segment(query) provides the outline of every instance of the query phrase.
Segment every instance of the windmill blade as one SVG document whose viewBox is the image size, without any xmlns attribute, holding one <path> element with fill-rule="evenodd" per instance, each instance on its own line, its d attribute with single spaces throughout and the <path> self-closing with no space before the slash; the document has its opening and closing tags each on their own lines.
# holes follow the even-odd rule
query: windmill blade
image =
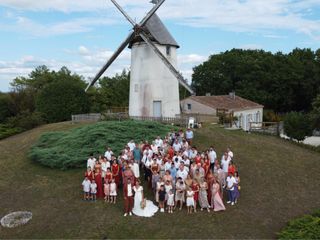
<svg viewBox="0 0 320 240">
<path fill-rule="evenodd" d="M 155 45 L 148 37 L 144 32 L 140 32 L 139 34 L 141 37 L 151 48 L 158 56 L 169 69 L 174 76 L 176 77 L 180 84 L 184 87 L 193 95 L 195 94 L 195 93 L 189 84 L 188 85 L 186 81 L 183 77 L 176 69 L 168 60 L 159 50 Z"/>
<path fill-rule="evenodd" d="M 126 47 L 133 39 L 135 35 L 134 31 L 132 31 L 128 36 L 122 43 L 119 47 L 110 58 L 107 62 L 96 75 L 93 79 L 88 85 L 85 91 L 87 91 L 90 87 L 94 85 L 95 83 L 107 69 L 114 61 Z"/>
<path fill-rule="evenodd" d="M 166 0 L 162 0 L 158 2 L 147 14 L 140 22 L 139 25 L 140 27 L 144 26 L 147 22 L 158 9 L 164 2 Z M 134 27 L 137 24 L 134 21 L 123 9 L 115 0 L 111 0 L 111 1 L 125 17 Z"/>
</svg>

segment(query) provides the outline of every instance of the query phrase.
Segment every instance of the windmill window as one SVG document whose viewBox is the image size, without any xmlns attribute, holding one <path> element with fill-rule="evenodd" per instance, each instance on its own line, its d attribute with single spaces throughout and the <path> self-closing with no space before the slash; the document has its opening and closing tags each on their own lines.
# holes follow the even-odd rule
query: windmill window
<svg viewBox="0 0 320 240">
<path fill-rule="evenodd" d="M 192 105 L 191 104 L 187 104 L 187 109 L 190 110 L 191 110 Z"/>
<path fill-rule="evenodd" d="M 171 50 L 170 46 L 166 46 L 166 52 L 167 56 L 170 56 L 171 54 Z"/>
</svg>

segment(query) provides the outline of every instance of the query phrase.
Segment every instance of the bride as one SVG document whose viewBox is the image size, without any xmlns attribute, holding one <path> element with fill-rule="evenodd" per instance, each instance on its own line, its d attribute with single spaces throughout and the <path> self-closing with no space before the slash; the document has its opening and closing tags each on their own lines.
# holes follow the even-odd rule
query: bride
<svg viewBox="0 0 320 240">
<path fill-rule="evenodd" d="M 143 187 L 140 185 L 140 181 L 138 180 L 137 179 L 136 184 L 133 188 L 134 192 L 135 192 L 134 201 L 134 206 L 132 210 L 133 214 L 143 217 L 150 217 L 154 215 L 158 210 L 158 206 L 154 205 L 152 201 L 148 200 L 146 200 L 146 203 L 144 208 L 141 208 L 141 203 L 144 199 L 143 191 Z"/>
</svg>

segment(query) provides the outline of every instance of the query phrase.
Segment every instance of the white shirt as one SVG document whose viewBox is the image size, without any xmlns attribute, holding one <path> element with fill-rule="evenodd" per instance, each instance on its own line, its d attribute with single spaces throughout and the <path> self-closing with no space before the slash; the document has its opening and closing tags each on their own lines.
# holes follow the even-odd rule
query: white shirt
<svg viewBox="0 0 320 240">
<path fill-rule="evenodd" d="M 214 163 L 216 158 L 217 158 L 216 152 L 213 150 L 211 150 L 208 155 L 209 159 L 210 159 L 210 163 L 213 164 Z"/>
<path fill-rule="evenodd" d="M 236 184 L 236 179 L 232 176 L 230 177 L 229 175 L 226 180 L 227 183 L 227 187 L 231 189 L 228 189 L 232 191 L 234 190 L 234 186 L 232 185 Z"/>
<path fill-rule="evenodd" d="M 181 147 L 181 144 L 179 143 L 174 143 L 172 147 L 173 147 L 174 151 L 176 152 L 180 151 Z"/>
<path fill-rule="evenodd" d="M 186 139 L 192 139 L 193 137 L 193 131 L 189 130 L 187 131 L 186 132 Z"/>
<path fill-rule="evenodd" d="M 177 172 L 176 177 L 177 178 L 181 177 L 183 181 L 187 178 L 188 173 L 184 168 L 181 172 L 180 168 Z"/>
<path fill-rule="evenodd" d="M 109 162 L 111 159 L 111 155 L 112 157 L 113 153 L 112 151 L 106 151 L 104 155 L 107 159 Z"/>
<path fill-rule="evenodd" d="M 111 166 L 109 161 L 105 161 L 107 162 L 103 162 L 101 163 L 101 167 L 102 171 L 105 171 L 106 172 L 108 168 L 112 167 Z"/>
<path fill-rule="evenodd" d="M 96 159 L 94 158 L 89 158 L 87 161 L 87 167 L 88 167 L 92 168 L 90 169 L 93 170 L 96 162 Z"/>
<path fill-rule="evenodd" d="M 90 180 L 84 180 L 82 183 L 84 193 L 85 192 L 90 192 L 90 187 L 91 183 Z"/>
<path fill-rule="evenodd" d="M 127 187 L 127 194 L 128 196 L 132 196 L 133 195 L 132 191 L 132 187 L 131 184 L 128 184 Z"/>
<path fill-rule="evenodd" d="M 171 161 L 170 163 L 169 161 L 165 163 L 165 171 L 168 170 L 170 170 L 171 166 Z"/>
<path fill-rule="evenodd" d="M 135 147 L 135 143 L 134 142 L 130 142 L 126 145 L 130 148 L 130 152 L 131 150 L 132 152 Z"/>
<path fill-rule="evenodd" d="M 163 140 L 161 139 L 155 139 L 155 145 L 158 147 L 162 147 L 163 145 Z"/>
<path fill-rule="evenodd" d="M 158 158 L 157 160 L 156 158 L 156 162 L 158 165 L 162 165 L 162 159 Z"/>
<path fill-rule="evenodd" d="M 139 166 L 137 163 L 132 163 L 134 164 L 130 165 L 132 170 L 135 177 L 135 178 L 139 178 L 140 177 L 140 173 Z"/>
<path fill-rule="evenodd" d="M 234 155 L 232 151 L 231 150 L 228 152 L 228 156 L 232 159 Z"/>
<path fill-rule="evenodd" d="M 221 165 L 224 172 L 227 173 L 228 171 L 229 164 L 231 160 L 229 157 L 226 159 L 223 157 L 221 161 Z"/>
<path fill-rule="evenodd" d="M 96 194 L 97 192 L 97 184 L 95 183 L 91 183 L 90 185 L 91 193 Z"/>
</svg>

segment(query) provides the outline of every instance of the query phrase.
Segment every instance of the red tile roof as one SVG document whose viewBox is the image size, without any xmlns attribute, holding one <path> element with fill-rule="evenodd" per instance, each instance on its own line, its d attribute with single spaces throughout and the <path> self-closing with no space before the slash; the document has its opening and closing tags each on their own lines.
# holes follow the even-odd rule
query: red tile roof
<svg viewBox="0 0 320 240">
<path fill-rule="evenodd" d="M 240 110 L 258 108 L 263 108 L 264 106 L 249 100 L 236 96 L 234 98 L 228 95 L 221 95 L 217 96 L 192 96 L 186 99 L 191 99 L 200 103 L 206 105 L 215 109 L 224 109 L 236 111 L 234 110 Z"/>
</svg>

